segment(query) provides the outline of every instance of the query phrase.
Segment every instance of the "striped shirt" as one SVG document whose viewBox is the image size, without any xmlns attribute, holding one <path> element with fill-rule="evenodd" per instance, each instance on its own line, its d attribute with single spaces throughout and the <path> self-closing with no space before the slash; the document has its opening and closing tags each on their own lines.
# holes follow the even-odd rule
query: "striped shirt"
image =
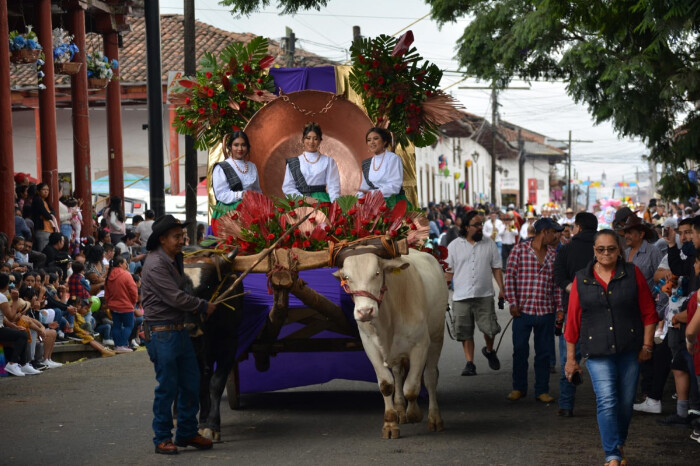
<svg viewBox="0 0 700 466">
<path fill-rule="evenodd" d="M 535 250 L 531 247 L 532 239 L 528 239 L 520 242 L 514 247 L 509 256 L 505 271 L 505 297 L 510 305 L 517 305 L 522 313 L 531 315 L 540 316 L 562 310 L 561 294 L 553 281 L 553 269 L 556 252 L 555 248 L 548 248 L 543 264 L 539 263 Z"/>
</svg>

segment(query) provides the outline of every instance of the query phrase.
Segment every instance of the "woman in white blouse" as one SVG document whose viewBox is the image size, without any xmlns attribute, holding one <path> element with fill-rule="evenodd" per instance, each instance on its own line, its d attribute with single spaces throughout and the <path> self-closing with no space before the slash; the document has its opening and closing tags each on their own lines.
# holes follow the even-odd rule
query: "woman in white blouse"
<svg viewBox="0 0 700 466">
<path fill-rule="evenodd" d="M 213 210 L 212 219 L 216 219 L 235 209 L 241 201 L 244 192 L 250 190 L 261 192 L 256 164 L 248 160 L 250 147 L 248 136 L 242 131 L 236 131 L 224 137 L 223 150 L 226 159 L 215 165 L 212 174 L 213 181 L 212 185 L 217 202 Z"/>
<path fill-rule="evenodd" d="M 392 138 L 390 133 L 386 129 L 374 127 L 369 130 L 366 135 L 366 142 L 369 149 L 374 155 L 370 158 L 364 160 L 362 164 L 362 181 L 358 197 L 362 197 L 370 191 L 379 190 L 386 200 L 387 207 L 392 208 L 400 200 L 407 200 L 402 188 L 403 180 L 403 165 L 400 157 L 389 150 Z"/>
<path fill-rule="evenodd" d="M 332 202 L 340 196 L 340 179 L 337 164 L 331 157 L 321 154 L 319 150 L 322 139 L 322 130 L 318 124 L 311 122 L 304 126 L 302 140 L 304 151 L 301 155 L 286 159 L 286 167 L 282 190 L 285 195 L 301 195 L 311 197 L 323 202 Z"/>
</svg>

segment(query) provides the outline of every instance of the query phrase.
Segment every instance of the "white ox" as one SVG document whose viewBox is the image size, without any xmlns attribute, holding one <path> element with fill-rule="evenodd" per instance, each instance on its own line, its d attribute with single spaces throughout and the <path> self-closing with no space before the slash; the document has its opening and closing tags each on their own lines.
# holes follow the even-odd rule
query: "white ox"
<svg viewBox="0 0 700 466">
<path fill-rule="evenodd" d="M 364 348 L 376 372 L 379 387 L 385 402 L 384 424 L 382 430 L 382 438 L 398 438 L 400 434 L 399 423 L 421 422 L 423 414 L 417 402 L 421 386 L 422 374 L 429 394 L 428 427 L 429 431 L 440 431 L 444 428 L 437 401 L 438 363 L 443 343 L 445 313 L 448 301 L 448 291 L 442 268 L 434 257 L 426 253 L 410 250 L 410 254 L 394 259 L 383 259 L 371 253 L 358 254 L 345 258 L 341 268 L 336 273 L 347 292 L 352 295 L 355 303 L 354 316 L 357 321 Z"/>
</svg>

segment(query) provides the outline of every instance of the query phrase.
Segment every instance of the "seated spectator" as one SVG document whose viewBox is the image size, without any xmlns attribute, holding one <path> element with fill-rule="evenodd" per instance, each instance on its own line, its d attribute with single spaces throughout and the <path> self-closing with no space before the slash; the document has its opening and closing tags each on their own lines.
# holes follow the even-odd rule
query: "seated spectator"
<svg viewBox="0 0 700 466">
<path fill-rule="evenodd" d="M 71 276 L 68 280 L 68 288 L 70 295 L 82 299 L 90 299 L 90 284 L 84 275 L 83 272 L 85 268 L 84 264 L 78 262 L 74 262 L 72 268 L 73 272 Z"/>
<path fill-rule="evenodd" d="M 31 267 L 28 256 L 24 251 L 24 246 L 25 240 L 23 236 L 15 236 L 12 241 L 10 248 L 10 252 L 12 255 L 12 259 L 11 268 L 23 273 L 27 271 Z"/>
<path fill-rule="evenodd" d="M 101 245 L 95 245 L 86 248 L 86 262 L 84 275 L 89 281 L 91 287 L 90 292 L 91 295 L 96 295 L 103 289 L 105 278 L 107 274 L 107 269 L 103 262 L 105 255 L 105 251 Z"/>
<path fill-rule="evenodd" d="M 46 263 L 46 256 L 41 252 L 37 251 L 33 249 L 33 240 L 25 237 L 24 248 L 24 252 L 27 256 L 31 264 L 33 269 L 39 269 L 44 267 Z"/>
<path fill-rule="evenodd" d="M 9 374 L 16 376 L 25 376 L 25 366 L 29 367 L 26 371 L 32 373 L 37 372 L 31 366 L 27 364 L 26 354 L 28 335 L 24 329 L 13 323 L 16 317 L 17 300 L 19 296 L 18 290 L 13 289 L 11 292 L 12 302 L 11 304 L 6 295 L 9 290 L 10 278 L 8 274 L 0 273 L 0 342 L 7 349 L 5 350 L 7 361 L 5 369 Z"/>
<path fill-rule="evenodd" d="M 48 244 L 42 251 L 46 256 L 46 266 L 55 266 L 61 268 L 64 276 L 66 276 L 68 267 L 71 261 L 70 256 L 65 249 L 66 245 L 66 240 L 64 235 L 58 232 L 54 232 L 49 235 Z"/>
<path fill-rule="evenodd" d="M 107 348 L 95 340 L 92 334 L 92 330 L 85 320 L 85 316 L 90 312 L 90 304 L 88 300 L 82 299 L 76 299 L 70 301 L 77 309 L 74 331 L 75 336 L 81 339 L 81 343 L 89 345 L 101 353 L 103 357 L 115 356 L 115 352 L 108 348 Z"/>
<path fill-rule="evenodd" d="M 37 289 L 24 288 L 20 290 L 20 300 L 17 307 L 23 321 L 27 323 L 30 333 L 29 349 L 28 358 L 35 369 L 40 370 L 59 367 L 63 364 L 54 362 L 51 358 L 57 336 L 57 331 L 45 327 L 40 320 L 41 312 L 44 301 L 43 297 L 44 293 L 43 288 Z"/>
<path fill-rule="evenodd" d="M 117 244 L 115 248 L 119 251 L 120 255 L 126 259 L 130 273 L 133 273 L 136 268 L 141 265 L 141 261 L 146 257 L 146 254 L 132 254 L 132 250 L 136 245 L 136 234 L 130 230 L 122 237 L 122 241 Z"/>
</svg>

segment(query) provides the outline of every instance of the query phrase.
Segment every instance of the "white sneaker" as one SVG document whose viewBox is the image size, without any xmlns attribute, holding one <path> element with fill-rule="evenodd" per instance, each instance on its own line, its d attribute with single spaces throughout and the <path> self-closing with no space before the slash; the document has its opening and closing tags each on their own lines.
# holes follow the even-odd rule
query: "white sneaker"
<svg viewBox="0 0 700 466">
<path fill-rule="evenodd" d="M 655 400 L 651 398 L 647 397 L 642 403 L 634 404 L 633 407 L 634 411 L 645 412 L 655 414 L 660 414 L 662 411 L 661 403 L 660 400 Z"/>
<path fill-rule="evenodd" d="M 33 375 L 40 374 L 41 372 L 33 368 L 30 363 L 28 363 L 22 366 L 21 367 L 21 371 L 26 375 Z"/>
<path fill-rule="evenodd" d="M 132 349 L 125 346 L 118 346 L 114 348 L 114 352 L 118 354 L 122 354 L 129 353 L 133 352 Z"/>
<path fill-rule="evenodd" d="M 55 362 L 50 359 L 47 359 L 43 361 L 43 364 L 47 366 L 50 369 L 55 368 L 62 367 L 63 364 L 61 363 Z"/>
<path fill-rule="evenodd" d="M 6 372 L 15 376 L 19 376 L 20 377 L 26 375 L 22 372 L 20 364 L 14 363 L 7 363 L 5 367 Z"/>
<path fill-rule="evenodd" d="M 109 346 L 114 347 L 115 345 L 114 341 L 111 339 L 106 339 L 102 341 L 103 346 Z"/>
<path fill-rule="evenodd" d="M 136 339 L 132 339 L 130 346 L 134 348 L 138 348 L 140 346 L 137 340 Z"/>
</svg>

